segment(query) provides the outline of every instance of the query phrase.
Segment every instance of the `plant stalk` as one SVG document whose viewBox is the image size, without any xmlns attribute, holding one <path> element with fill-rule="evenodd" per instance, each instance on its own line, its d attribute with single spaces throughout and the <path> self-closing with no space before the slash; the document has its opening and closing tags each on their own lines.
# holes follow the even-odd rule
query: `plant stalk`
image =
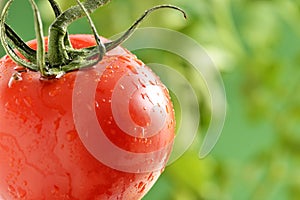
<svg viewBox="0 0 300 200">
<path fill-rule="evenodd" d="M 71 58 L 70 58 L 68 54 L 67 49 L 65 46 L 64 39 L 67 32 L 67 28 L 70 24 L 76 20 L 85 16 L 85 12 L 83 11 L 79 5 L 77 5 L 70 8 L 60 15 L 51 25 L 49 31 L 48 54 L 49 62 L 50 66 L 59 66 L 64 65 L 69 63 Z M 86 0 L 83 4 L 89 14 L 91 13 L 99 7 L 109 3 L 110 0 Z"/>
</svg>

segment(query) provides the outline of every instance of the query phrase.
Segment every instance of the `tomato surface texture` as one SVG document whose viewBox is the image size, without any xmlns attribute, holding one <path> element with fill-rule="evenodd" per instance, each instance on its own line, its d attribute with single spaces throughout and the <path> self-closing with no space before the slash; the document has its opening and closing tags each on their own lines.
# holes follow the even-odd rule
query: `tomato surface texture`
<svg viewBox="0 0 300 200">
<path fill-rule="evenodd" d="M 78 71 L 70 72 L 59 78 L 46 80 L 42 79 L 39 72 L 27 71 L 16 74 L 16 68 L 20 68 L 7 55 L 0 60 L 0 199 L 9 200 L 19 199 L 38 200 L 70 199 L 75 200 L 94 200 L 117 199 L 134 200 L 141 199 L 156 181 L 164 168 L 170 153 L 174 137 L 175 127 L 174 114 L 168 91 L 155 74 L 132 54 L 122 47 L 118 47 L 105 55 L 101 62 L 94 66 Z M 89 35 L 72 35 L 70 39 L 74 48 L 83 48 L 95 45 L 94 37 Z M 32 48 L 36 48 L 36 40 L 28 43 Z"/>
</svg>

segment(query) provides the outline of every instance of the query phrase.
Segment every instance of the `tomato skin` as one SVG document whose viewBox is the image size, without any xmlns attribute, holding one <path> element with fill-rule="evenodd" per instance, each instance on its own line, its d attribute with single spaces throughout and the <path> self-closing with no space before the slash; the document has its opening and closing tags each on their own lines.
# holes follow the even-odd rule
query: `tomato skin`
<svg viewBox="0 0 300 200">
<path fill-rule="evenodd" d="M 127 151 L 137 153 L 146 153 L 163 149 L 165 158 L 169 156 L 171 148 L 164 148 L 173 142 L 175 129 L 173 108 L 167 90 L 151 70 L 136 59 L 134 55 L 119 47 L 101 61 L 102 65 L 106 66 L 102 74 L 97 73 L 97 66 L 81 71 L 68 73 L 59 79 L 41 80 L 39 73 L 28 71 L 20 74 L 22 80 L 11 80 L 12 75 L 16 72 L 15 65 L 8 56 L 0 59 L 0 199 L 23 199 L 38 200 L 45 199 L 49 200 L 62 199 L 83 200 L 104 199 L 141 199 L 156 181 L 164 168 L 164 166 L 159 166 L 157 170 L 137 172 L 123 171 L 97 160 L 84 144 L 76 126 L 73 113 L 74 95 L 90 88 L 83 88 L 80 92 L 76 86 L 76 79 L 79 74 L 86 76 L 88 81 L 97 83 L 97 89 L 95 95 L 94 107 L 98 121 L 108 139 L 116 146 Z M 124 77 L 131 78 L 141 70 L 146 70 L 148 74 L 156 78 L 156 82 L 152 83 L 161 95 L 157 100 L 164 100 L 163 105 L 166 110 L 164 125 L 159 132 L 146 138 L 134 136 L 121 129 L 113 113 L 113 102 L 114 88 L 123 86 L 118 83 Z M 131 79 L 139 88 L 146 93 L 141 96 L 135 94 L 130 97 L 128 107 L 132 121 L 139 125 L 139 127 L 146 126 L 151 120 L 144 108 L 151 106 L 151 99 L 146 86 L 136 79 Z M 71 35 L 71 41 L 75 49 L 94 45 L 94 38 L 89 35 Z M 28 44 L 36 49 L 36 42 L 32 41 Z M 109 154 L 109 149 L 104 153 Z M 148 95 L 148 99 L 143 95 Z M 84 118 L 89 116 L 80 116 Z"/>
</svg>

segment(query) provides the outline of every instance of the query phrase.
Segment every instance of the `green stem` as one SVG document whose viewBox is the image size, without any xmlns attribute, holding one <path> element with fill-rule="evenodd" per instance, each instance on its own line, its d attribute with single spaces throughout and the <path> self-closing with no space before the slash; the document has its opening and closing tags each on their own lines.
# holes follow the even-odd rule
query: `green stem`
<svg viewBox="0 0 300 200">
<path fill-rule="evenodd" d="M 23 61 L 25 60 L 21 59 L 13 49 L 11 45 L 8 43 L 7 38 L 8 40 L 6 33 L 7 31 L 5 27 L 5 19 L 9 8 L 13 1 L 14 0 L 9 0 L 4 7 L 0 18 L 0 39 L 3 47 L 7 54 L 8 55 L 10 55 L 11 59 L 20 65 L 21 65 L 29 69 L 34 71 L 38 71 L 37 67 L 34 63 Z"/>
<path fill-rule="evenodd" d="M 115 40 L 111 42 L 105 43 L 106 51 L 109 51 L 115 48 L 129 38 L 139 25 L 148 15 L 154 11 L 159 10 L 165 8 L 172 9 L 180 11 L 183 15 L 186 20 L 187 16 L 185 12 L 185 11 L 178 7 L 171 5 L 160 5 L 151 8 L 145 11 L 145 13 L 137 20 L 134 23 L 122 36 Z"/>
<path fill-rule="evenodd" d="M 64 41 L 65 36 L 67 31 L 67 27 L 73 22 L 78 19 L 84 16 L 85 16 L 85 12 L 83 11 L 79 5 L 70 8 L 60 15 L 51 25 L 49 31 L 49 39 L 48 48 L 49 48 L 48 52 L 49 62 L 50 66 L 58 66 L 63 65 L 69 63 L 70 59 L 65 46 Z M 99 7 L 104 5 L 108 3 L 110 0 L 86 0 L 83 4 L 83 5 L 86 9 L 88 13 L 91 13 Z"/>
<path fill-rule="evenodd" d="M 54 12 L 56 18 L 57 18 L 63 13 L 58 4 L 55 0 L 48 0 Z M 70 41 L 68 32 L 66 32 L 64 39 L 64 43 L 67 49 L 72 49 L 72 46 Z"/>
<path fill-rule="evenodd" d="M 89 14 L 99 7 L 106 4 L 111 0 L 87 0 L 83 3 L 77 0 L 78 5 L 70 8 L 63 13 L 55 0 L 47 0 L 51 5 L 57 19 L 52 24 L 49 29 L 48 54 L 46 55 L 44 42 L 44 38 L 42 24 L 40 14 L 34 0 L 29 0 L 32 6 L 34 12 L 35 28 L 37 43 L 37 49 L 36 51 L 27 46 L 25 42 L 5 23 L 6 16 L 9 8 L 13 1 L 14 0 L 9 0 L 5 6 L 0 17 L 0 39 L 3 46 L 8 55 L 10 55 L 13 61 L 31 70 L 40 72 L 43 78 L 58 78 L 68 72 L 92 66 L 101 61 L 106 52 L 111 50 L 118 46 L 128 38 L 142 21 L 152 12 L 164 8 L 170 8 L 180 11 L 186 19 L 186 13 L 181 9 L 175 6 L 169 5 L 162 5 L 156 6 L 146 11 L 122 36 L 115 40 L 104 44 L 101 40 L 97 32 L 94 24 Z M 94 34 L 97 46 L 77 50 L 73 49 L 70 42 L 67 31 L 67 27 L 76 20 L 87 15 L 87 18 Z M 27 59 L 27 61 L 21 58 L 18 53 L 15 52 L 14 47 Z"/>
<path fill-rule="evenodd" d="M 101 40 L 100 36 L 99 36 L 95 26 L 87 10 L 82 3 L 78 0 L 76 0 L 78 4 L 84 12 L 87 18 L 93 32 L 96 42 L 98 50 L 98 58 L 93 60 L 95 61 L 91 64 L 93 65 L 101 61 L 106 52 L 106 50 L 105 46 Z"/>
<path fill-rule="evenodd" d="M 34 1 L 35 0 L 30 0 L 31 5 L 34 12 L 35 28 L 36 35 L 37 39 L 37 55 L 36 53 L 37 59 L 36 57 L 37 62 L 36 63 L 38 68 L 41 73 L 42 77 L 46 77 L 47 74 L 46 73 L 45 54 L 45 50 L 44 39 L 42 23 L 39 11 L 38 10 L 37 6 Z"/>
<path fill-rule="evenodd" d="M 5 32 L 5 33 L 8 39 L 12 42 L 14 47 L 27 59 L 31 62 L 36 62 L 36 51 L 31 48 L 10 28 L 10 26 L 5 23 L 4 22 Z"/>
</svg>

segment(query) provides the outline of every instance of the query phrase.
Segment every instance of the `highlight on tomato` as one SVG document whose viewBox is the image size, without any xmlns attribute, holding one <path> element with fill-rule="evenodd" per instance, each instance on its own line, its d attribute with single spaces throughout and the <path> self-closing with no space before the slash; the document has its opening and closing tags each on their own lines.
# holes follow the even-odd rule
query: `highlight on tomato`
<svg viewBox="0 0 300 200">
<path fill-rule="evenodd" d="M 19 199 L 42 200 L 40 199 L 63 200 L 124 199 L 133 200 L 142 198 L 157 180 L 165 167 L 171 151 L 175 133 L 175 120 L 173 107 L 168 90 L 150 68 L 129 51 L 120 46 L 133 32 L 144 18 L 153 11 L 164 8 L 176 9 L 186 15 L 180 8 L 170 5 L 159 5 L 148 10 L 118 39 L 111 41 L 99 36 L 89 14 L 97 8 L 107 4 L 110 0 L 88 0 L 75 6 L 63 12 L 54 0 L 48 0 L 55 14 L 56 18 L 49 28 L 49 36 L 44 38 L 40 14 L 34 0 L 29 0 L 34 12 L 36 39 L 26 43 L 15 33 L 5 21 L 9 8 L 14 0 L 9 0 L 3 10 L 0 21 L 0 40 L 7 54 L 0 61 L 0 199 L 10 200 Z M 66 28 L 76 20 L 86 15 L 93 31 L 93 35 L 69 35 Z"/>
</svg>

